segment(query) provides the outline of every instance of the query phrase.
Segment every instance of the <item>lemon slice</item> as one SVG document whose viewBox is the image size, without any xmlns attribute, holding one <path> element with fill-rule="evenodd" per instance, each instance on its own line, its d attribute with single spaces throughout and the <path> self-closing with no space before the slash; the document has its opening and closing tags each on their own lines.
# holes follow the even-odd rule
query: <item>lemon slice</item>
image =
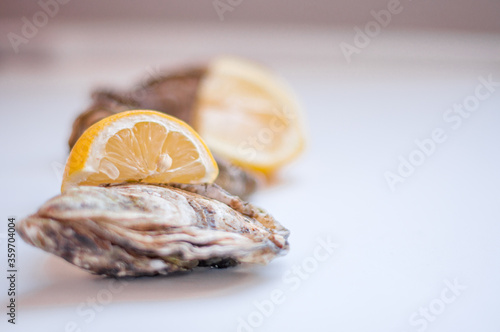
<svg viewBox="0 0 500 332">
<path fill-rule="evenodd" d="M 88 128 L 76 142 L 68 158 L 63 176 L 62 191 L 77 185 L 96 185 L 126 182 L 159 183 L 175 182 L 180 183 L 209 183 L 214 181 L 218 174 L 218 167 L 211 153 L 201 138 L 190 126 L 178 119 L 155 111 L 135 110 L 115 114 L 100 121 Z"/>
<path fill-rule="evenodd" d="M 200 85 L 196 100 L 194 126 L 213 151 L 239 165 L 264 172 L 269 174 L 298 156 L 305 146 L 305 138 L 302 112 L 293 94 L 285 84 L 279 79 L 260 66 L 247 61 L 231 57 L 222 57 L 216 59 L 211 63 L 205 76 Z"/>
</svg>

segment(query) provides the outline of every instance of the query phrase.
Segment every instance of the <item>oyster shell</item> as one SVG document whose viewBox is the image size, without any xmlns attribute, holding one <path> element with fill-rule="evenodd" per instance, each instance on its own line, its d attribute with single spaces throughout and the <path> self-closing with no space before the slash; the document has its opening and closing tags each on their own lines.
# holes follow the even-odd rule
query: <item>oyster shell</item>
<svg viewBox="0 0 500 332">
<path fill-rule="evenodd" d="M 96 274 L 111 276 L 138 276 L 162 274 L 189 270 L 199 266 L 227 267 L 241 263 L 266 264 L 275 257 L 286 254 L 288 250 L 288 231 L 263 210 L 243 201 L 239 198 L 228 193 L 216 185 L 158 185 L 124 184 L 107 187 L 82 186 L 73 188 L 47 202 L 33 215 L 21 221 L 17 227 L 20 236 L 30 244 L 56 255 L 77 266 Z"/>
<path fill-rule="evenodd" d="M 68 142 L 71 149 L 78 139 L 88 127 L 106 117 L 116 113 L 134 109 L 151 109 L 172 115 L 192 125 L 194 119 L 193 108 L 199 83 L 206 71 L 205 67 L 195 67 L 177 72 L 160 74 L 146 81 L 129 91 L 119 92 L 108 90 L 98 90 L 92 93 L 92 105 L 74 120 L 72 132 Z M 222 158 L 215 156 L 219 169 L 219 177 L 215 182 L 228 191 L 240 197 L 246 197 L 255 191 L 259 182 L 259 178 L 257 174 L 241 168 Z"/>
<path fill-rule="evenodd" d="M 96 122 L 107 116 L 120 112 L 128 110 L 141 108 L 146 109 L 150 109 L 169 114 L 182 120 L 189 124 L 193 125 L 193 109 L 199 84 L 206 71 L 205 67 L 193 67 L 193 68 L 182 70 L 176 72 L 159 74 L 139 84 L 129 91 L 120 92 L 109 89 L 104 89 L 96 90 L 92 95 L 92 105 L 85 111 L 78 116 L 73 125 L 73 130 L 69 139 L 68 143 L 71 148 L 86 129 Z"/>
</svg>

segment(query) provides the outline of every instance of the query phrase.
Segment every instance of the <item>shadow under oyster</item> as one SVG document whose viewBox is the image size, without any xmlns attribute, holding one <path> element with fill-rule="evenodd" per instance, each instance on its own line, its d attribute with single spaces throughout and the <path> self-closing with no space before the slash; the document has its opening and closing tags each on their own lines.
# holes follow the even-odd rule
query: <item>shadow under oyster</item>
<svg viewBox="0 0 500 332">
<path fill-rule="evenodd" d="M 122 184 L 105 187 L 82 186 L 73 188 L 49 200 L 34 214 L 21 221 L 17 227 L 20 236 L 29 243 L 46 251 L 61 257 L 72 264 L 96 274 L 118 277 L 155 275 L 187 270 L 203 266 L 222 268 L 244 263 L 266 264 L 274 258 L 287 253 L 289 231 L 263 210 L 230 194 L 215 184 L 187 185 L 183 184 L 155 185 L 133 184 Z"/>
</svg>

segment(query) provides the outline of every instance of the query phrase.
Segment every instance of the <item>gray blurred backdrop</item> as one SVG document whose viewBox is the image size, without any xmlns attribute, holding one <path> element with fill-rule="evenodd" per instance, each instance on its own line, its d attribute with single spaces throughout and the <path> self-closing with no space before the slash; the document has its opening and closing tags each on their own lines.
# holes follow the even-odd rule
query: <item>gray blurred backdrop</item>
<svg viewBox="0 0 500 332">
<path fill-rule="evenodd" d="M 237 4 L 238 8 L 225 17 L 225 22 L 254 23 L 275 23 L 344 26 L 351 27 L 355 24 L 363 24 L 370 19 L 370 10 L 378 8 L 382 9 L 387 7 L 388 0 L 312 0 L 308 1 L 292 0 L 267 1 L 263 0 L 225 0 L 221 2 Z M 473 32 L 500 32 L 500 0 L 402 0 L 403 6 L 411 6 L 412 10 L 404 10 L 391 24 L 390 29 L 432 29 L 465 30 Z M 64 7 L 64 14 L 57 18 L 61 20 L 90 19 L 138 19 L 180 21 L 193 20 L 207 22 L 220 22 L 212 0 L 176 0 L 172 1 L 156 0 L 130 1 L 118 0 L 105 1 L 97 0 L 71 0 Z M 28 16 L 40 9 L 36 1 L 2 0 L 0 4 L 0 19 L 14 19 Z"/>
</svg>

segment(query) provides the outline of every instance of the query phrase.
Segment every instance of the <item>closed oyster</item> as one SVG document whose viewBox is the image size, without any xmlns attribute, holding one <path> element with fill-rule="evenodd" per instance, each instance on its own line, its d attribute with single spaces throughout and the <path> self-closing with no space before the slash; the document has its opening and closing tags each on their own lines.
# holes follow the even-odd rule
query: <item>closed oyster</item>
<svg viewBox="0 0 500 332">
<path fill-rule="evenodd" d="M 221 268 L 243 263 L 265 264 L 277 256 L 287 254 L 289 231 L 264 211 L 226 192 L 216 185 L 158 185 L 124 184 L 106 187 L 81 186 L 70 189 L 45 203 L 37 213 L 21 221 L 17 227 L 20 236 L 29 243 L 46 251 L 61 257 L 72 264 L 96 274 L 116 277 L 154 275 L 189 270 L 203 265 Z"/>
<path fill-rule="evenodd" d="M 166 73 L 158 74 L 127 91 L 120 92 L 112 89 L 104 89 L 96 90 L 92 95 L 92 104 L 89 108 L 79 115 L 73 124 L 73 129 L 70 137 L 68 143 L 71 148 L 86 129 L 96 122 L 110 115 L 127 110 L 142 108 L 143 109 L 150 109 L 169 114 L 178 118 L 189 124 L 193 125 L 193 109 L 199 84 L 206 70 L 204 67 L 195 67 L 187 69 Z"/>
</svg>

